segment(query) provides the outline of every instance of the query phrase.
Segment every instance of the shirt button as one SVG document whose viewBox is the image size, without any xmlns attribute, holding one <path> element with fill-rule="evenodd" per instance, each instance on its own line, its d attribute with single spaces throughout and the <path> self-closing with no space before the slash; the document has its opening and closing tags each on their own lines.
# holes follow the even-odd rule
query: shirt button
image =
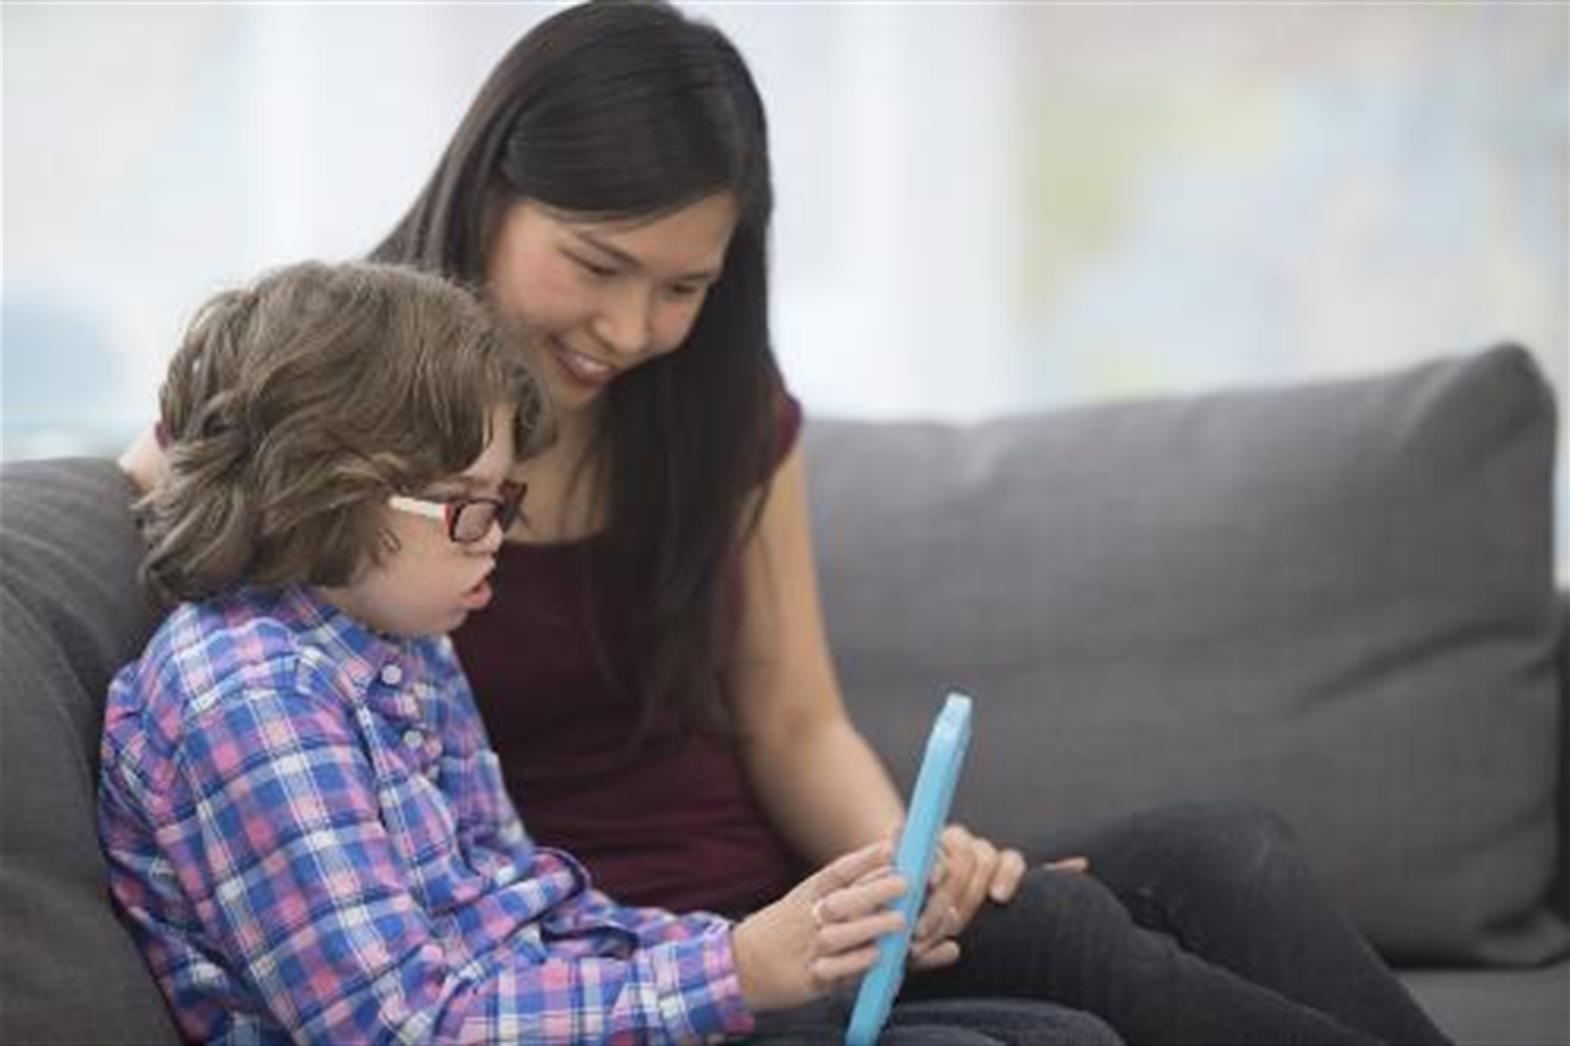
<svg viewBox="0 0 1570 1046">
<path fill-rule="evenodd" d="M 400 666 L 396 664 L 390 663 L 382 668 L 380 674 L 381 681 L 388 686 L 396 686 L 402 682 L 403 678 L 403 672 Z"/>
<path fill-rule="evenodd" d="M 402 734 L 402 741 L 404 745 L 410 749 L 418 749 L 423 745 L 424 741 L 423 735 L 419 730 L 411 729 Z"/>
</svg>

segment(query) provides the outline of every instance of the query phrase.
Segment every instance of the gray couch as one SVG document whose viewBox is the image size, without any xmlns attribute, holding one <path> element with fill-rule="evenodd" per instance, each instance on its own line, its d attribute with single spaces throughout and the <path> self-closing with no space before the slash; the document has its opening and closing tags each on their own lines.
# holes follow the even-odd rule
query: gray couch
<svg viewBox="0 0 1570 1046">
<path fill-rule="evenodd" d="M 1450 1032 L 1473 1044 L 1570 1043 L 1570 936 L 1565 883 L 1567 612 L 1553 585 L 1551 534 L 1554 407 L 1527 353 L 1506 347 L 1370 379 L 1064 411 L 968 427 L 814 420 L 806 432 L 824 597 L 841 673 L 858 719 L 905 783 L 945 687 L 962 686 L 977 697 L 977 739 L 958 794 L 959 816 L 991 834 L 1047 855 L 1075 824 L 1175 799 L 1243 800 L 1272 806 L 1292 824 L 1326 882 Z M 155 622 L 132 582 L 138 541 L 125 507 L 131 492 L 107 460 L 8 463 L 0 471 L 0 802 L 0 1041 L 170 1041 L 174 1035 L 157 993 L 107 905 L 91 815 L 98 722 L 110 672 L 137 651 Z"/>
</svg>

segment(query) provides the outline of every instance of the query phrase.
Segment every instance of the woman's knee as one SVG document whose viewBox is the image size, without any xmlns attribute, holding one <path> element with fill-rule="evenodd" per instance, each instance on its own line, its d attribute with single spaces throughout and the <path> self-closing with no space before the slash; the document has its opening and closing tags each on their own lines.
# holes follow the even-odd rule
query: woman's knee
<svg viewBox="0 0 1570 1046">
<path fill-rule="evenodd" d="M 1100 925 L 1104 932 L 1118 925 L 1130 924 L 1132 920 L 1127 910 L 1112 891 L 1093 874 L 1036 867 L 1028 870 L 1021 881 L 1013 899 L 1000 911 L 1022 931 L 1034 934 L 1049 926 L 1056 930 L 1093 924 Z"/>
<path fill-rule="evenodd" d="M 1163 865 L 1184 871 L 1191 880 L 1222 886 L 1258 883 L 1263 877 L 1284 871 L 1298 871 L 1304 859 L 1289 823 L 1270 808 L 1249 802 L 1210 801 L 1185 803 L 1157 808 L 1136 816 L 1133 830 L 1144 837 L 1144 842 L 1157 848 Z"/>
<path fill-rule="evenodd" d="M 922 974 L 906 983 L 915 996 L 930 998 L 981 997 L 1054 998 L 1065 981 L 1083 975 L 1089 957 L 1115 953 L 1137 928 L 1129 911 L 1106 885 L 1091 875 L 1036 869 L 1025 874 L 1015 895 L 1005 904 L 985 904 L 959 938 L 960 958 L 954 966 Z"/>
</svg>

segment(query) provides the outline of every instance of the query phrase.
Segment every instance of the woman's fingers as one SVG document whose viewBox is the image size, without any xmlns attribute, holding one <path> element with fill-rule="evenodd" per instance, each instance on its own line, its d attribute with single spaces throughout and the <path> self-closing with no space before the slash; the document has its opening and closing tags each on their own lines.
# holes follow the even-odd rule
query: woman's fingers
<svg viewBox="0 0 1570 1046">
<path fill-rule="evenodd" d="M 1017 891 L 1027 867 L 1025 859 L 1019 851 L 1005 848 L 1001 853 L 998 865 L 988 891 L 988 898 L 995 903 L 1004 904 L 1011 900 Z"/>
<path fill-rule="evenodd" d="M 810 913 L 816 934 L 812 976 L 835 980 L 863 972 L 875 957 L 878 938 L 901 929 L 903 918 L 887 907 L 905 891 L 905 881 L 891 871 L 892 843 L 887 840 L 850 853 L 823 868 L 817 877 Z M 934 861 L 927 897 L 912 937 L 909 962 L 913 968 L 930 969 L 954 963 L 961 952 L 954 940 L 985 902 L 1006 903 L 1013 898 L 1028 866 L 1020 851 L 1000 848 L 954 823 L 943 830 L 941 857 Z M 1047 866 L 1065 871 L 1084 871 L 1088 865 L 1084 857 L 1070 857 Z"/>
<path fill-rule="evenodd" d="M 918 951 L 913 950 L 909 961 L 910 965 L 918 969 L 927 970 L 950 965 L 958 960 L 960 953 L 960 945 L 949 937 Z"/>
<path fill-rule="evenodd" d="M 950 824 L 942 831 L 940 852 L 945 865 L 944 881 L 955 895 L 962 893 L 975 869 L 976 853 L 973 845 L 976 838 L 960 824 Z"/>
<path fill-rule="evenodd" d="M 919 916 L 913 940 L 917 942 L 929 942 L 954 932 L 950 929 L 957 917 L 954 899 L 945 887 L 928 893 Z"/>
<path fill-rule="evenodd" d="M 1081 856 L 1074 856 L 1046 863 L 1044 867 L 1050 870 L 1074 873 L 1084 873 L 1089 871 L 1089 862 L 1087 857 Z"/>
<path fill-rule="evenodd" d="M 940 850 L 943 866 L 941 877 L 932 881 L 912 939 L 919 944 L 927 944 L 957 932 L 957 906 L 975 871 L 975 857 L 970 834 L 961 825 L 951 824 L 945 828 L 941 838 Z"/>
<path fill-rule="evenodd" d="M 970 842 L 974 856 L 973 871 L 962 892 L 957 898 L 955 904 L 960 924 L 949 932 L 957 934 L 969 922 L 986 898 L 1000 860 L 999 851 L 991 842 L 983 838 L 972 836 Z"/>
</svg>

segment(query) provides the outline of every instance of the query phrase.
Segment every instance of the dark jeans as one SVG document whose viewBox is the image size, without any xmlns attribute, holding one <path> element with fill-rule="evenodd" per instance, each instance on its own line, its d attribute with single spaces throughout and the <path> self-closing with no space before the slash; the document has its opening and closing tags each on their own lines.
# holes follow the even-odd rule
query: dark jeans
<svg viewBox="0 0 1570 1046">
<path fill-rule="evenodd" d="M 1317 887 L 1287 826 L 1276 816 L 1246 805 L 1214 803 L 1162 807 L 1064 838 L 1050 856 L 1087 855 L 1089 874 L 1032 870 L 1008 906 L 985 905 L 961 937 L 962 958 L 954 967 L 909 976 L 900 1000 L 999 997 L 1048 1000 L 1095 1014 L 1133 1046 L 1141 1044 L 1439 1044 L 1447 1042 L 1348 920 Z"/>
<path fill-rule="evenodd" d="M 1090 1015 L 1045 1002 L 1013 999 L 954 999 L 896 1003 L 879 1038 L 879 1046 L 1120 1046 L 1121 1041 L 1103 1022 Z M 848 1024 L 854 996 L 829 999 L 796 1010 L 759 1016 L 753 1041 L 776 1046 L 820 1046 L 840 1042 Z"/>
</svg>

